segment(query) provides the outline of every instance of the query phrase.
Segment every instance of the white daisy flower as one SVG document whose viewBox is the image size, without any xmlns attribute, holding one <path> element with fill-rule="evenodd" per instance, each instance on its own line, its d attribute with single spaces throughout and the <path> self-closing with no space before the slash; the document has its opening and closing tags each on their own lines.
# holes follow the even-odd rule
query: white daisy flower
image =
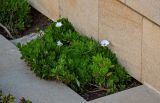
<svg viewBox="0 0 160 103">
<path fill-rule="evenodd" d="M 61 27 L 63 24 L 61 22 L 57 22 L 56 25 L 56 27 Z"/>
<path fill-rule="evenodd" d="M 109 45 L 111 43 L 107 40 L 103 40 L 99 43 L 102 44 L 100 45 L 104 47 Z"/>
<path fill-rule="evenodd" d="M 60 41 L 58 41 L 57 44 L 57 46 L 62 46 L 64 44 Z"/>
</svg>

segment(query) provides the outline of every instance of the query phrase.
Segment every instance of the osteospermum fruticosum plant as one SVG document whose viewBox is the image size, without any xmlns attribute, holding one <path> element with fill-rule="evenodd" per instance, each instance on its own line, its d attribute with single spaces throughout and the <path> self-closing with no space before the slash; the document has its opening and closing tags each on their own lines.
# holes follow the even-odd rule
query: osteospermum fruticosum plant
<svg viewBox="0 0 160 103">
<path fill-rule="evenodd" d="M 109 45 L 109 41 L 105 40 L 101 41 L 100 43 L 91 38 L 79 34 L 74 28 L 70 22 L 66 19 L 61 19 L 56 22 L 54 22 L 49 26 L 46 29 L 43 36 L 36 39 L 30 42 L 26 45 L 20 45 L 18 46 L 22 54 L 22 58 L 30 65 L 32 70 L 36 73 L 36 75 L 44 79 L 54 80 L 55 79 L 61 81 L 69 86 L 76 91 L 82 93 L 84 92 L 93 85 L 100 89 L 102 88 L 108 93 L 113 93 L 127 88 L 128 81 L 130 83 L 131 78 L 126 71 L 124 67 L 120 65 L 117 61 L 116 55 L 107 47 Z"/>
</svg>

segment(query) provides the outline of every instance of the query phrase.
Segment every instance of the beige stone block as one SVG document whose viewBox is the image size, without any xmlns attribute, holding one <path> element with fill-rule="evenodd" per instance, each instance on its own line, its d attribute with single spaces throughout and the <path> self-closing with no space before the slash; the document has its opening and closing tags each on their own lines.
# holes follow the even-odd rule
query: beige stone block
<svg viewBox="0 0 160 103">
<path fill-rule="evenodd" d="M 152 86 L 158 90 L 160 91 L 160 27 L 152 23 L 146 19 L 144 19 L 143 22 L 143 40 L 142 45 L 143 43 L 142 50 L 142 78 L 143 82 L 144 82 Z"/>
<path fill-rule="evenodd" d="M 59 0 L 28 0 L 31 5 L 39 11 L 48 17 L 53 20 L 55 20 L 59 18 Z"/>
<path fill-rule="evenodd" d="M 160 0 L 126 0 L 126 4 L 135 10 L 148 18 L 156 23 L 160 25 Z"/>
<path fill-rule="evenodd" d="M 93 38 L 98 39 L 98 0 L 60 0 L 61 7 L 60 5 L 61 10 L 60 13 L 61 11 L 61 16 L 64 17 L 68 18 L 79 32 Z"/>
<path fill-rule="evenodd" d="M 125 0 L 118 0 L 120 1 L 124 3 L 125 3 Z"/>
<path fill-rule="evenodd" d="M 116 0 L 99 0 L 99 38 L 100 40 L 105 39 L 109 40 L 111 43 L 110 48 L 116 53 L 121 64 L 126 67 L 130 74 L 140 81 L 141 79 L 141 49 L 142 29 L 142 16 L 132 11 L 132 10 L 125 6 L 123 4 Z"/>
</svg>

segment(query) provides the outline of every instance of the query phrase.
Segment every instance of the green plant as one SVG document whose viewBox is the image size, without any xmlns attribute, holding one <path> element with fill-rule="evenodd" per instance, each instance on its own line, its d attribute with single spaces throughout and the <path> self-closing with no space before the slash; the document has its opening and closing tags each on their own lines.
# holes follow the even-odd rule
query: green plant
<svg viewBox="0 0 160 103">
<path fill-rule="evenodd" d="M 27 4 L 27 0 L 0 0 L 0 23 L 1 23 L 6 27 L 7 27 L 10 32 L 16 36 L 16 35 L 20 35 L 20 32 L 24 30 L 26 27 L 30 26 L 31 21 L 31 17 L 29 15 L 30 11 L 30 7 L 28 3 Z"/>
<path fill-rule="evenodd" d="M 113 93 L 124 89 L 127 87 L 127 83 L 131 80 L 131 77 L 126 73 L 125 68 L 118 64 L 116 56 L 110 49 L 106 47 L 102 47 L 98 42 L 91 38 L 86 37 L 81 35 L 77 32 L 75 30 L 71 24 L 67 19 L 61 19 L 56 22 L 53 22 L 45 31 L 44 36 L 37 38 L 37 39 L 30 42 L 26 45 L 21 45 L 19 44 L 18 46 L 22 54 L 22 58 L 30 65 L 32 70 L 36 73 L 36 75 L 41 77 L 42 78 L 51 80 L 54 79 L 61 81 L 68 85 L 73 89 L 78 92 L 85 92 L 92 84 L 100 89 L 102 88 L 108 92 L 106 93 Z M 60 27 L 56 27 L 57 23 L 61 22 L 63 25 Z"/>
<path fill-rule="evenodd" d="M 0 91 L 0 103 L 14 103 L 15 99 L 16 99 L 13 95 L 9 94 L 7 95 L 3 95 L 1 89 Z M 23 97 L 20 99 L 20 103 L 33 103 L 31 101 L 27 100 Z"/>
<path fill-rule="evenodd" d="M 33 103 L 29 100 L 26 100 L 23 96 L 20 100 L 21 102 L 19 103 Z"/>
<path fill-rule="evenodd" d="M 10 95 L 5 96 L 1 96 L 0 99 L 0 103 L 14 103 L 15 97 L 9 94 Z"/>
</svg>

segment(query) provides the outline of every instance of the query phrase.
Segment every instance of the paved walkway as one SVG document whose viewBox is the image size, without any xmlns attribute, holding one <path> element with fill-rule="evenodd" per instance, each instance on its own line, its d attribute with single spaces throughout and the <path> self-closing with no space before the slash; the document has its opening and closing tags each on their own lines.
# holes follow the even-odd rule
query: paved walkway
<svg viewBox="0 0 160 103">
<path fill-rule="evenodd" d="M 33 101 L 33 103 L 87 103 L 84 99 L 65 85 L 64 84 L 52 81 L 47 81 L 37 78 L 34 73 L 30 71 L 28 66 L 26 65 L 24 61 L 19 58 L 21 57 L 20 53 L 14 45 L 10 42 L 0 35 L 0 87 L 3 91 L 5 93 L 10 93 L 14 95 L 19 98 L 23 96 L 24 97 Z M 104 97 L 88 102 L 89 103 L 160 103 L 160 95 L 155 92 L 147 87 L 143 85 L 138 87 L 127 90 L 111 95 Z"/>
</svg>

